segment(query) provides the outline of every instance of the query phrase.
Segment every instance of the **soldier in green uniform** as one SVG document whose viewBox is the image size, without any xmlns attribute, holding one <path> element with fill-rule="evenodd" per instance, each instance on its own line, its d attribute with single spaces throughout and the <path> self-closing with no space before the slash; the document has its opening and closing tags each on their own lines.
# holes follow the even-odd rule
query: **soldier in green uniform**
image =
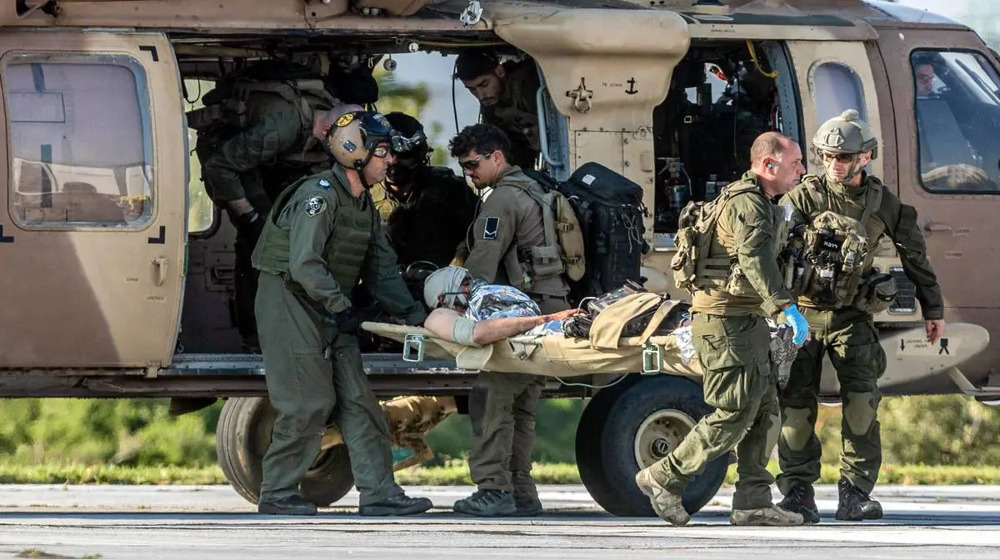
<svg viewBox="0 0 1000 559">
<path fill-rule="evenodd" d="M 703 385 L 705 401 L 717 409 L 702 419 L 666 458 L 638 472 L 635 483 L 649 497 L 656 514 L 673 525 L 684 525 L 691 519 L 682 504 L 682 494 L 693 477 L 709 462 L 736 448 L 738 477 L 730 521 L 736 525 L 802 525 L 803 517 L 772 505 L 770 485 L 775 481 L 765 467 L 780 424 L 778 413 L 777 379 L 769 360 L 769 329 L 764 317 L 782 312 L 793 327 L 795 344 L 806 342 L 809 328 L 784 285 L 778 263 L 779 248 L 784 241 L 779 232 L 784 223 L 774 199 L 793 189 L 803 172 L 801 148 L 792 140 L 772 131 L 757 137 L 751 148 L 752 167 L 738 182 L 730 184 L 717 200 L 712 211 L 716 224 L 706 232 L 708 252 L 695 251 L 692 311 L 692 338 L 704 372 Z"/>
<path fill-rule="evenodd" d="M 447 266 L 451 261 L 468 228 L 475 216 L 478 198 L 465 180 L 446 167 L 434 167 L 429 164 L 429 148 L 423 126 L 417 119 L 400 112 L 393 112 L 385 116 L 395 130 L 405 137 L 413 139 L 409 150 L 393 154 L 394 159 L 388 170 L 386 180 L 380 189 L 381 200 L 376 199 L 376 191 L 373 195 L 386 226 L 386 233 L 401 264 L 405 266 L 418 261 L 430 262 L 439 267 Z"/>
<path fill-rule="evenodd" d="M 778 504 L 785 509 L 803 513 L 809 522 L 819 522 L 812 484 L 820 477 L 821 444 L 814 431 L 823 356 L 828 354 L 837 373 L 843 405 L 841 472 L 837 520 L 879 519 L 882 515 L 881 505 L 868 497 L 876 482 L 881 462 L 880 428 L 876 412 L 881 397 L 876 382 L 885 372 L 886 357 L 873 322 L 872 314 L 888 307 L 895 289 L 888 274 L 876 274 L 871 267 L 875 251 L 883 235 L 891 238 L 897 250 L 906 276 L 915 284 L 930 343 L 936 343 L 944 331 L 942 294 L 926 254 L 925 245 L 914 208 L 904 204 L 880 180 L 864 171 L 866 163 L 877 155 L 877 139 L 855 111 L 849 110 L 821 125 L 812 140 L 826 170 L 822 176 L 807 175 L 782 203 L 792 205 L 792 224 L 832 232 L 835 245 L 850 237 L 859 239 L 857 262 L 826 276 L 836 278 L 836 284 L 815 281 L 800 282 L 798 302 L 813 331 L 813 340 L 800 350 L 792 368 L 790 381 L 781 395 L 783 422 L 779 444 L 781 473 L 776 481 L 785 498 Z M 810 257 L 817 262 L 827 260 L 819 253 Z M 806 274 L 818 279 L 820 274 L 806 270 Z"/>
<path fill-rule="evenodd" d="M 467 246 L 460 249 L 456 259 L 465 261 L 465 267 L 473 276 L 494 284 L 512 285 L 536 301 L 543 315 L 569 309 L 566 297 L 570 288 L 560 272 L 542 274 L 532 260 L 532 248 L 545 244 L 542 209 L 536 198 L 542 194 L 540 186 L 507 160 L 510 143 L 503 130 L 491 124 L 478 124 L 464 128 L 450 143 L 451 153 L 477 188 L 493 187 L 493 191 L 484 202 L 467 236 Z M 470 395 L 469 408 L 473 429 L 473 446 L 469 457 L 471 477 L 480 490 L 455 504 L 455 511 L 479 516 L 534 515 L 543 510 L 531 474 L 531 450 L 535 434 L 535 413 L 545 378 L 537 375 L 484 372 L 480 373 Z"/>
<path fill-rule="evenodd" d="M 531 58 L 522 61 L 500 63 L 493 53 L 480 49 L 463 51 L 456 60 L 456 76 L 481 103 L 481 122 L 499 126 L 507 135 L 511 144 L 508 160 L 511 164 L 533 169 L 540 150 L 537 111 L 537 91 L 541 83 L 534 62 Z"/>
<path fill-rule="evenodd" d="M 205 106 L 189 113 L 189 125 L 198 130 L 197 150 L 207 195 L 226 212 L 236 229 L 234 279 L 236 322 L 246 351 L 260 351 L 253 309 L 258 277 L 249 260 L 273 202 L 284 187 L 303 177 L 329 168 L 330 160 L 321 136 L 332 107 L 341 103 L 372 103 L 377 96 L 373 78 L 362 71 L 347 73 L 334 69 L 330 75 L 323 77 L 303 66 L 282 61 L 264 61 L 228 76 L 202 98 Z"/>
<path fill-rule="evenodd" d="M 358 320 L 346 295 L 360 280 L 384 309 L 413 325 L 421 324 L 427 315 L 421 304 L 412 298 L 398 272 L 395 257 L 383 233 L 366 188 L 383 179 L 391 159 L 390 144 L 399 139 L 382 115 L 360 111 L 341 114 L 325 136 L 336 163 L 330 171 L 304 179 L 290 186 L 278 197 L 253 256 L 253 264 L 261 273 L 256 303 L 269 397 L 277 414 L 269 448 L 263 460 L 263 479 L 258 510 L 267 514 L 315 515 L 316 508 L 297 493 L 301 479 L 320 451 L 322 433 L 330 417 L 338 424 L 348 448 L 362 515 L 399 515 L 423 512 L 431 506 L 430 500 L 409 498 L 394 481 L 387 423 L 365 375 L 356 335 Z"/>
</svg>

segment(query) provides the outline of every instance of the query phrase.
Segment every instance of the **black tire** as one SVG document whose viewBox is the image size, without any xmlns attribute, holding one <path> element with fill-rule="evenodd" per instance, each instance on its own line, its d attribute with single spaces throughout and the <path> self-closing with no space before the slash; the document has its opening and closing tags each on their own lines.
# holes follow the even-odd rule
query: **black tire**
<svg viewBox="0 0 1000 559">
<path fill-rule="evenodd" d="M 253 504 L 258 503 L 262 476 L 262 459 L 270 443 L 270 436 L 275 414 L 267 398 L 230 398 L 224 405 L 219 418 L 216 435 L 217 455 L 218 462 L 226 478 L 237 493 Z M 346 446 L 340 445 L 323 452 L 306 474 L 300 485 L 301 496 L 319 506 L 327 506 L 343 497 L 353 487 L 353 477 L 350 467 L 350 461 Z"/>
<path fill-rule="evenodd" d="M 600 390 L 589 400 L 584 408 L 576 430 L 575 443 L 575 457 L 581 481 L 595 500 L 599 502 L 611 500 L 616 489 L 606 483 L 607 477 L 604 468 L 601 440 L 608 411 L 619 396 L 633 383 L 633 375 L 614 386 Z"/>
<path fill-rule="evenodd" d="M 607 412 L 600 440 L 606 488 L 614 489 L 592 494 L 597 502 L 609 512 L 618 516 L 654 516 L 649 500 L 636 486 L 634 478 L 640 467 L 640 455 L 644 456 L 644 467 L 670 452 L 697 421 L 714 410 L 704 402 L 701 386 L 687 379 L 666 375 L 643 377 L 619 395 Z M 697 512 L 713 498 L 724 480 L 729 462 L 729 453 L 707 464 L 702 473 L 694 478 L 683 495 L 684 508 L 690 513 Z M 643 444 L 636 444 L 641 435 Z M 643 426 L 643 434 L 638 433 Z"/>
</svg>

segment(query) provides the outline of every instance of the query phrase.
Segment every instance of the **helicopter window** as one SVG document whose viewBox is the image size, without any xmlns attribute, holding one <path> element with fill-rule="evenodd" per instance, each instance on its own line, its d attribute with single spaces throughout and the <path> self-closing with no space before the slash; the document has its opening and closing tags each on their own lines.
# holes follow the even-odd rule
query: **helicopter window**
<svg viewBox="0 0 1000 559">
<path fill-rule="evenodd" d="M 194 150 L 189 148 L 189 163 L 190 173 L 188 183 L 188 233 L 196 235 L 204 235 L 211 234 L 217 224 L 218 211 L 207 193 L 204 182 L 201 177 L 201 163 Z M 214 87 L 214 83 L 208 80 L 188 79 L 184 81 L 185 92 L 193 92 L 193 98 L 189 100 L 185 95 L 185 111 L 191 111 L 203 107 L 202 100 L 203 93 L 209 91 Z M 195 146 L 197 141 L 197 130 L 188 127 L 188 147 Z"/>
<path fill-rule="evenodd" d="M 126 56 L 111 55 L 54 57 L 50 55 L 16 55 L 3 66 L 8 112 L 14 186 L 10 194 L 14 217 L 24 226 L 68 226 L 137 227 L 147 223 L 152 214 L 152 147 L 148 100 L 144 74 L 139 62 Z"/>
<path fill-rule="evenodd" d="M 927 190 L 942 192 L 1000 192 L 1000 145 L 995 141 L 1000 130 L 1000 80 L 996 71 L 981 54 L 967 51 L 946 51 L 921 50 L 912 52 L 910 59 L 914 83 L 914 104 L 918 135 L 920 181 Z"/>
<path fill-rule="evenodd" d="M 850 109 L 857 110 L 863 119 L 867 121 L 866 106 L 862 83 L 858 75 L 848 66 L 838 62 L 823 62 L 814 66 L 811 72 L 809 85 L 817 111 L 817 122 L 822 122 L 839 115 L 844 111 Z"/>
</svg>

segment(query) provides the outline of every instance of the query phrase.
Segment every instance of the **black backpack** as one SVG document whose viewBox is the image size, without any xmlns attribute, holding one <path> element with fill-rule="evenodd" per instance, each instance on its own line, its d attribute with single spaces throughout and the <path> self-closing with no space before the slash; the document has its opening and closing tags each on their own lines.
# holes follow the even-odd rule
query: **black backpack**
<svg viewBox="0 0 1000 559">
<path fill-rule="evenodd" d="M 525 171 L 529 176 L 541 184 L 543 188 L 554 188 L 563 194 L 573 207 L 583 230 L 586 248 L 586 267 L 583 278 L 571 283 L 570 299 L 576 304 L 586 297 L 595 297 L 621 287 L 630 281 L 641 285 L 640 269 L 642 256 L 649 248 L 645 242 L 643 218 L 647 210 L 642 203 L 643 191 L 638 184 L 598 163 L 589 162 L 580 166 L 565 183 L 558 182 L 546 173 L 535 171 Z"/>
</svg>

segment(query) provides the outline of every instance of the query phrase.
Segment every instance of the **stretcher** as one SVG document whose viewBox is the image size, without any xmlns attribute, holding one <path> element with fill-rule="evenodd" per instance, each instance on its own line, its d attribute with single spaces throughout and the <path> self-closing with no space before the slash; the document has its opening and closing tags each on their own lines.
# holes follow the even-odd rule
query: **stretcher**
<svg viewBox="0 0 1000 559">
<path fill-rule="evenodd" d="M 544 335 L 519 335 L 482 347 L 471 347 L 440 339 L 424 328 L 382 323 L 364 322 L 363 329 L 403 343 L 405 361 L 418 362 L 426 356 L 455 361 L 459 369 L 531 374 L 565 378 L 602 373 L 662 373 L 683 376 L 701 383 L 702 369 L 690 340 L 690 327 L 678 327 L 667 334 L 650 333 L 679 302 L 661 300 L 653 294 L 644 293 L 629 296 L 610 306 L 595 318 L 589 338 L 570 337 L 562 334 Z M 988 331 L 978 325 L 966 323 L 949 323 L 944 338 L 928 344 L 923 326 L 880 331 L 880 342 L 887 356 L 887 370 L 880 380 L 880 386 L 904 385 L 942 374 L 948 374 L 960 390 L 972 394 L 979 394 L 958 368 L 987 348 L 990 338 Z M 796 351 L 789 351 L 790 330 L 782 331 L 772 327 L 771 354 L 782 387 L 787 380 Z M 622 337 L 617 335 L 628 318 L 637 316 L 654 304 L 661 305 L 650 322 L 652 326 L 638 336 Z M 823 394 L 835 394 L 840 391 L 836 374 L 824 374 L 820 388 Z M 824 358 L 824 370 L 832 371 L 828 356 Z"/>
<path fill-rule="evenodd" d="M 666 334 L 655 334 L 656 326 L 677 305 L 677 301 L 662 301 L 659 296 L 645 293 L 627 297 L 613 305 L 617 313 L 603 311 L 594 321 L 589 338 L 576 338 L 560 334 L 538 335 L 522 334 L 481 347 L 472 347 L 441 339 L 422 327 L 406 326 L 385 323 L 365 322 L 360 326 L 365 330 L 403 343 L 403 359 L 417 363 L 427 357 L 454 360 L 460 369 L 533 374 L 557 377 L 570 377 L 604 373 L 667 373 L 700 380 L 701 368 L 690 344 L 690 329 L 681 328 Z M 647 330 L 638 336 L 620 337 L 624 322 L 621 317 L 630 317 L 649 310 L 651 305 L 658 305 Z"/>
</svg>

